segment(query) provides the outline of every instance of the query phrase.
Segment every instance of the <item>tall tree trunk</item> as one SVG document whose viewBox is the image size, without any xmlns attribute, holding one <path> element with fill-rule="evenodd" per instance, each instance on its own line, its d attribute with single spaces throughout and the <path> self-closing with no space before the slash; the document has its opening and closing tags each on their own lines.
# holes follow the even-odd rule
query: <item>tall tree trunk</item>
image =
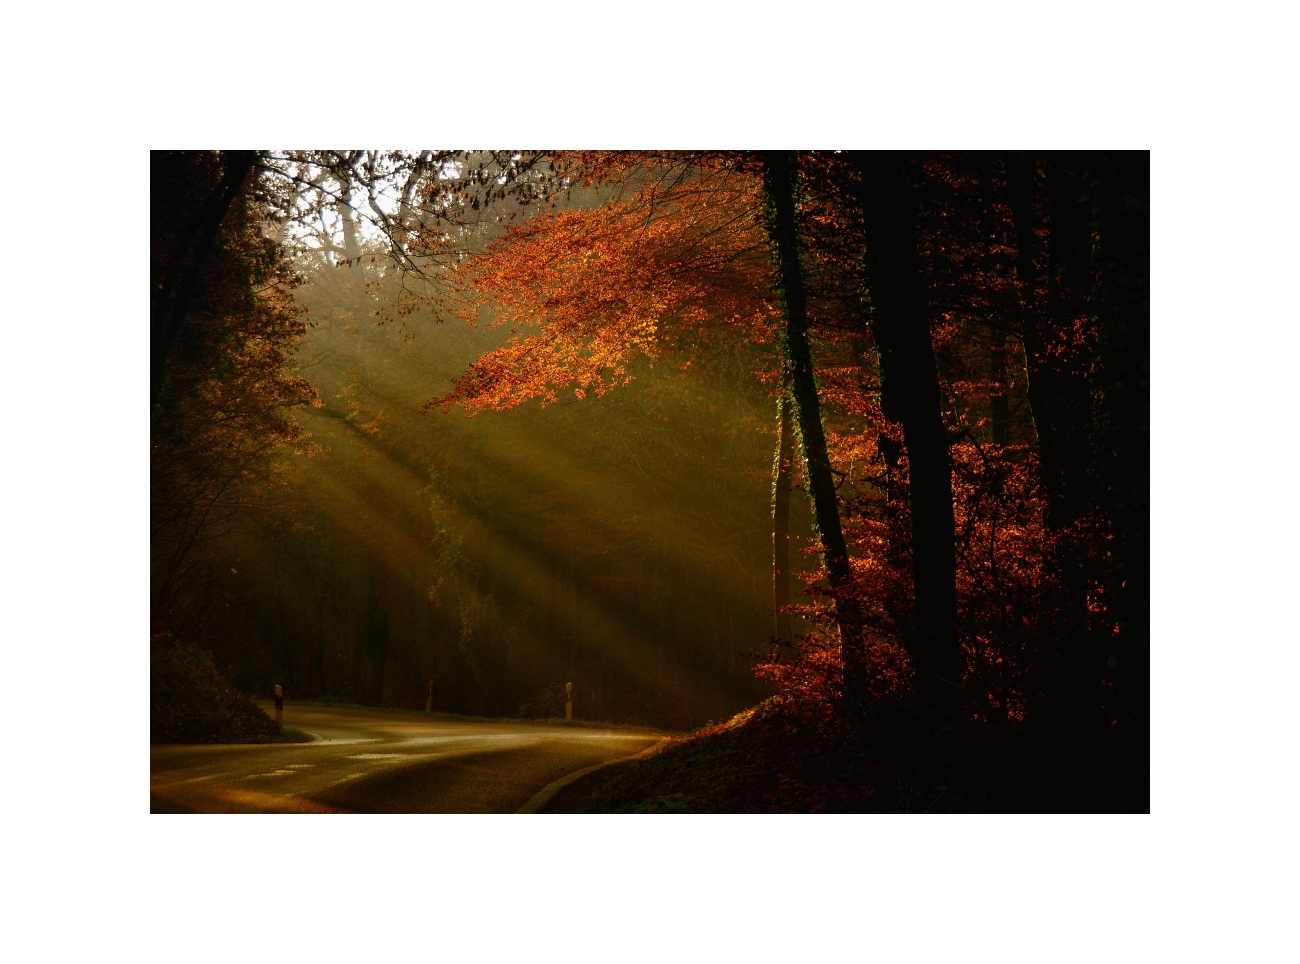
<svg viewBox="0 0 1300 964">
<path fill-rule="evenodd" d="M 359 298 L 365 295 L 365 277 L 362 269 L 355 209 L 353 205 L 354 191 L 350 181 L 345 187 L 338 209 L 342 222 L 345 250 L 349 263 L 350 275 Z"/>
<path fill-rule="evenodd" d="M 1011 442 L 1008 379 L 1007 352 L 1005 332 L 995 328 L 990 351 L 990 380 L 992 384 L 990 399 L 990 413 L 992 441 L 995 445 L 1004 446 Z"/>
<path fill-rule="evenodd" d="M 775 633 L 774 640 L 778 646 L 793 646 L 792 621 L 787 609 L 790 599 L 789 543 L 789 523 L 793 468 L 793 404 L 789 394 L 787 377 L 787 387 L 780 397 L 778 439 L 775 468 L 773 511 L 773 566 Z"/>
<path fill-rule="evenodd" d="M 904 532 L 901 521 L 907 513 L 900 511 L 906 504 L 906 487 L 902 484 L 900 472 L 903 445 L 882 431 L 877 432 L 877 447 L 886 468 L 886 518 L 889 534 L 889 551 L 891 560 L 897 563 L 903 554 L 910 551 L 910 533 Z M 901 425 L 901 418 L 894 358 L 886 348 L 888 333 L 873 315 L 867 301 L 858 317 L 861 327 L 859 334 L 864 343 L 868 340 L 868 330 L 876 352 L 878 383 L 881 411 L 885 419 L 894 426 Z M 867 366 L 865 346 L 858 360 L 865 370 Z M 898 614 L 891 610 L 891 616 L 897 619 Z M 870 391 L 864 385 L 863 392 Z"/>
<path fill-rule="evenodd" d="M 204 263 L 217 236 L 221 223 L 243 184 L 257 157 L 257 151 L 239 151 L 226 154 L 221 179 L 203 205 L 197 209 L 171 257 L 162 281 L 151 294 L 151 382 L 150 408 L 156 405 L 165 380 L 167 359 L 183 324 Z"/>
<path fill-rule="evenodd" d="M 378 566 L 372 563 L 367 572 L 367 599 L 364 620 L 364 636 L 366 661 L 367 697 L 374 704 L 383 704 L 390 649 L 390 616 L 385 592 L 380 579 Z"/>
<path fill-rule="evenodd" d="M 1089 176 L 1096 229 L 1095 263 L 1097 271 L 1096 311 L 1100 329 L 1102 402 L 1100 440 L 1107 464 L 1106 499 L 1112 540 L 1111 611 L 1118 625 L 1115 660 L 1121 722 L 1130 744 L 1133 791 L 1149 800 L 1150 669 L 1149 610 L 1150 574 L 1149 489 L 1150 485 L 1149 308 L 1149 258 L 1150 152 L 1105 152 Z"/>
<path fill-rule="evenodd" d="M 1041 296 L 1035 261 L 1036 248 L 1032 194 L 1033 169 L 1025 157 L 1017 152 L 1007 157 L 1008 202 L 1014 220 L 1017 282 L 1019 287 L 1030 406 L 1039 444 L 1039 474 L 1047 496 L 1044 522 L 1055 530 L 1067 527 L 1086 515 L 1091 499 L 1088 432 L 1091 404 L 1086 370 L 1072 337 L 1076 318 L 1087 310 L 1088 278 L 1088 231 L 1081 199 L 1084 189 L 1072 154 L 1055 154 L 1047 164 L 1049 229 L 1046 297 Z"/>
<path fill-rule="evenodd" d="M 859 175 L 858 188 L 865 229 L 864 260 L 872 308 L 873 325 L 882 354 L 882 364 L 903 429 L 908 462 L 912 525 L 912 550 L 916 605 L 916 636 L 910 648 L 921 690 L 934 695 L 949 692 L 961 678 L 961 661 L 956 629 L 955 545 L 950 453 L 943 419 L 937 369 L 931 343 L 928 307 L 924 293 L 916 241 L 916 205 L 906 155 L 890 152 L 854 152 L 853 159 Z"/>
<path fill-rule="evenodd" d="M 835 600 L 836 619 L 839 624 L 844 677 L 843 698 L 848 708 L 856 706 L 864 696 L 866 682 L 863 642 L 863 621 L 860 604 L 848 594 L 851 579 L 848 553 L 842 531 L 837 496 L 826 444 L 809 343 L 805 287 L 800 259 L 794 202 L 794 158 L 786 152 L 765 152 L 761 157 L 768 204 L 768 232 L 777 253 L 779 283 L 787 325 L 782 340 L 801 437 L 805 463 L 805 477 L 813 505 L 815 523 L 822 545 L 824 563 Z"/>
</svg>

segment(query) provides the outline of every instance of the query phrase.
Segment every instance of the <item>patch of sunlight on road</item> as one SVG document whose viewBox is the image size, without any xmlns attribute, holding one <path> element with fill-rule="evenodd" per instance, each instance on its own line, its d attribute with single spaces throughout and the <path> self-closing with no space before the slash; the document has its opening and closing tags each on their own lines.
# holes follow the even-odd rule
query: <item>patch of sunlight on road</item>
<svg viewBox="0 0 1300 964">
<path fill-rule="evenodd" d="M 365 754 L 350 755 L 345 758 L 356 760 L 366 760 L 389 759 L 411 757 L 411 754 L 401 753 L 367 753 Z"/>
<path fill-rule="evenodd" d="M 405 744 L 424 744 L 454 742 L 472 740 L 534 740 L 539 739 L 529 734 L 464 734 L 466 735 L 404 738 L 398 742 Z"/>
<path fill-rule="evenodd" d="M 328 737 L 322 737 L 314 733 L 308 733 L 309 737 L 317 737 L 310 743 L 299 743 L 298 746 L 309 747 L 315 746 L 320 747 L 325 746 L 336 747 L 349 746 L 353 743 L 380 743 L 387 742 L 377 737 L 373 737 L 369 739 L 331 739 Z"/>
<path fill-rule="evenodd" d="M 234 788 L 221 788 L 212 793 L 213 798 L 226 803 L 254 808 L 258 810 L 275 812 L 330 813 L 347 812 L 310 800 L 296 797 L 241 790 Z"/>
</svg>

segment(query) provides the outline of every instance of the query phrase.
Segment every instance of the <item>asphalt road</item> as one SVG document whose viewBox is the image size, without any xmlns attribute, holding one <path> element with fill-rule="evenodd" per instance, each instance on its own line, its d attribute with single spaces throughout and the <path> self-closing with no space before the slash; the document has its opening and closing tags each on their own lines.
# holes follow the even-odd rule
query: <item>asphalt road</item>
<svg viewBox="0 0 1300 964">
<path fill-rule="evenodd" d="M 646 731 L 609 730 L 514 722 L 472 722 L 445 717 L 313 704 L 285 704 L 283 726 L 306 731 L 317 739 L 306 744 L 151 746 L 151 812 L 444 812 L 514 812 L 538 800 L 538 794 L 578 771 L 643 752 L 659 744 L 661 735 Z"/>
</svg>

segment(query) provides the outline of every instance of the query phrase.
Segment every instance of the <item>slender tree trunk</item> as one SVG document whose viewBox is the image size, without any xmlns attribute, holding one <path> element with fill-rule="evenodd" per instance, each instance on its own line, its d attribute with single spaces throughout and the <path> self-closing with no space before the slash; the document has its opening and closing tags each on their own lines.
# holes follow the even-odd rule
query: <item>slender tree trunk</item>
<svg viewBox="0 0 1300 964">
<path fill-rule="evenodd" d="M 993 334 L 993 341 L 990 351 L 990 380 L 992 384 L 990 399 L 990 413 L 992 441 L 995 445 L 1002 446 L 1009 444 L 1011 439 L 1008 382 L 1007 350 L 1005 333 L 1000 329 L 994 329 Z"/>
<path fill-rule="evenodd" d="M 790 598 L 789 545 L 789 522 L 793 469 L 793 405 L 787 389 L 780 396 L 778 442 L 776 457 L 773 508 L 773 575 L 774 585 L 775 641 L 778 646 L 793 646 L 792 622 L 788 607 Z"/>
<path fill-rule="evenodd" d="M 930 337 L 929 312 L 923 287 L 916 243 L 916 205 L 906 155 L 887 152 L 855 152 L 853 159 L 860 176 L 858 186 L 865 228 L 865 260 L 874 326 L 903 433 L 908 462 L 912 525 L 912 550 L 916 605 L 916 635 L 911 650 L 921 691 L 938 694 L 951 690 L 961 678 L 961 662 L 956 630 L 955 550 L 951 463 L 935 360 Z"/>
<path fill-rule="evenodd" d="M 863 623 L 860 604 L 848 594 L 851 578 L 849 559 L 840 521 L 838 501 L 827 450 L 808 337 L 806 299 L 794 207 L 794 157 L 784 152 L 767 152 L 762 155 L 764 182 L 769 204 L 768 229 L 778 258 L 778 275 L 786 321 L 783 343 L 805 460 L 805 477 L 813 504 L 815 524 L 823 547 L 823 559 L 835 600 L 836 616 L 840 631 L 844 678 L 843 697 L 848 708 L 857 705 L 865 692 L 865 666 L 862 635 Z"/>
<path fill-rule="evenodd" d="M 277 637 L 284 662 L 286 682 L 288 691 L 294 697 L 298 697 L 294 670 L 294 654 L 289 643 L 289 638 L 285 628 L 283 591 L 277 591 L 276 600 L 276 627 Z"/>
<path fill-rule="evenodd" d="M 328 651 L 327 634 L 323 616 L 327 597 L 323 594 L 319 599 L 317 608 L 316 631 L 318 639 L 317 658 L 317 697 L 328 696 L 329 692 L 327 663 L 328 665 Z"/>
</svg>

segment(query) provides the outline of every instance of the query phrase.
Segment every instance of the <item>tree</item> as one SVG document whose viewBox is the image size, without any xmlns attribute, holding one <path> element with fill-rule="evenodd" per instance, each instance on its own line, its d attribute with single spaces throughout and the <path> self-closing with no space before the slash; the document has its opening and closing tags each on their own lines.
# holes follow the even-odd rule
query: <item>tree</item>
<svg viewBox="0 0 1300 964">
<path fill-rule="evenodd" d="M 1100 329 L 1101 409 L 1098 430 L 1107 465 L 1105 492 L 1110 540 L 1112 609 L 1117 629 L 1116 663 L 1120 694 L 1119 715 L 1128 736 L 1138 794 L 1148 797 L 1150 710 L 1150 396 L 1149 392 L 1150 324 L 1150 152 L 1104 152 L 1092 159 L 1085 176 L 1095 232 L 1093 259 L 1096 272 L 1095 310 Z"/>
<path fill-rule="evenodd" d="M 795 210 L 795 170 L 791 156 L 783 152 L 769 152 L 762 156 L 764 184 L 769 204 L 768 227 L 778 265 L 778 281 L 786 324 L 781 341 L 801 437 L 805 471 L 823 551 L 823 560 L 831 587 L 840 634 L 846 704 L 851 707 L 861 700 L 865 686 L 865 657 L 862 638 L 863 619 L 859 602 L 849 591 L 852 578 L 848 552 L 841 526 L 838 499 L 826 443 L 808 333 L 807 303 Z"/>
<path fill-rule="evenodd" d="M 910 648 L 924 687 L 938 681 L 955 687 L 961 680 L 961 660 L 956 631 L 957 619 L 952 476 L 948 436 L 943 421 L 939 382 L 931 343 L 929 311 L 917 253 L 915 201 L 907 156 L 886 152 L 862 152 L 854 155 L 865 240 L 863 260 L 870 294 L 872 328 L 881 354 L 882 408 L 896 414 L 902 426 L 907 457 L 912 530 L 911 544 L 916 598 L 917 639 Z"/>
<path fill-rule="evenodd" d="M 561 210 L 544 212 L 514 226 L 478 256 L 461 265 L 453 282 L 462 299 L 459 316 L 473 325 L 487 312 L 493 325 L 507 327 L 513 335 L 501 347 L 482 356 L 458 379 L 454 390 L 429 402 L 428 408 L 461 405 L 469 412 L 510 408 L 533 399 L 552 405 L 565 393 L 600 396 L 628 380 L 627 362 L 638 355 L 655 358 L 664 346 L 721 335 L 771 343 L 775 311 L 768 292 L 759 185 L 717 160 L 699 169 L 689 162 L 661 163 L 657 158 L 578 156 L 568 176 L 578 184 L 596 185 L 602 177 L 628 188 L 627 194 L 579 201 Z"/>
<path fill-rule="evenodd" d="M 788 608 L 790 604 L 790 504 L 793 486 L 794 466 L 794 440 L 793 405 L 790 396 L 789 377 L 783 374 L 783 387 L 778 406 L 778 438 L 773 475 L 773 537 L 774 641 L 777 646 L 793 646 L 792 619 Z"/>
<path fill-rule="evenodd" d="M 1006 157 L 1007 194 L 1015 232 L 1017 294 L 1022 315 L 1019 330 L 1027 360 L 1028 390 L 1039 447 L 1040 474 L 1048 495 L 1045 522 L 1060 531 L 1085 517 L 1095 491 L 1090 471 L 1092 406 L 1088 377 L 1096 350 L 1094 329 L 1087 320 L 1092 283 L 1088 213 L 1083 204 L 1082 156 L 1076 153 L 1055 152 L 1044 163 L 1046 192 L 1037 192 L 1035 162 L 1021 151 Z M 1038 228 L 1046 221 L 1046 249 L 1037 241 Z M 1036 204 L 1036 193 L 1047 195 Z M 1035 210 L 1046 207 L 1046 218 Z M 1039 270 L 1040 259 L 1047 270 Z"/>
<path fill-rule="evenodd" d="M 180 332 L 206 260 L 228 210 L 240 192 L 257 155 L 253 152 L 155 152 L 151 152 L 151 406 L 156 403 L 163 386 L 168 355 Z"/>
<path fill-rule="evenodd" d="M 287 412 L 316 401 L 314 389 L 291 370 L 291 351 L 306 330 L 306 318 L 290 294 L 297 281 L 278 244 L 264 235 L 261 214 L 246 176 L 238 171 L 249 159 L 232 162 L 215 152 L 155 152 L 152 159 L 153 277 L 171 279 L 159 288 L 159 298 L 173 288 L 162 315 L 166 322 L 161 382 L 156 383 L 151 431 L 151 540 L 153 605 L 177 635 L 201 622 L 212 601 L 209 561 L 195 551 L 237 513 L 268 503 L 266 487 L 283 468 L 282 449 L 301 445 L 306 435 Z M 177 237 L 191 236 L 185 262 L 176 258 Z"/>
</svg>

